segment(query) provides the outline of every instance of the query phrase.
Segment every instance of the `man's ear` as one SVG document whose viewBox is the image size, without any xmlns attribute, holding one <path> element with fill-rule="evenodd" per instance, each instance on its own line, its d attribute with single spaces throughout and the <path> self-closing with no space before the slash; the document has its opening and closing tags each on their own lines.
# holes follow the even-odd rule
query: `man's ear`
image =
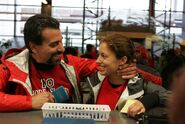
<svg viewBox="0 0 185 124">
<path fill-rule="evenodd" d="M 121 59 L 121 64 L 125 64 L 127 62 L 128 58 L 125 56 L 124 55 Z"/>
<path fill-rule="evenodd" d="M 37 53 L 36 46 L 34 43 L 30 42 L 29 41 L 29 46 L 32 53 Z"/>
</svg>

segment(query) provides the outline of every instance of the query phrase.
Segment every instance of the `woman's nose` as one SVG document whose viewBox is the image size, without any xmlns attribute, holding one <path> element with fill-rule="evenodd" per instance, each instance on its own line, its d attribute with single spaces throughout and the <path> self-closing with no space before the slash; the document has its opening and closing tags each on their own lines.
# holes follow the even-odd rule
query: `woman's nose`
<svg viewBox="0 0 185 124">
<path fill-rule="evenodd" d="M 96 61 L 96 63 L 100 64 L 101 62 L 101 57 L 99 55 Z"/>
</svg>

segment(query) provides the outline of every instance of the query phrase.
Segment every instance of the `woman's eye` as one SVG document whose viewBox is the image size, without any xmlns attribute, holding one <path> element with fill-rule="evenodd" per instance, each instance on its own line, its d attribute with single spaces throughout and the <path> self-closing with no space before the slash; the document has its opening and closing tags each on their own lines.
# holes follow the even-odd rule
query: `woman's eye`
<svg viewBox="0 0 185 124">
<path fill-rule="evenodd" d="M 106 55 L 102 54 L 102 57 L 105 58 L 106 58 Z"/>
</svg>

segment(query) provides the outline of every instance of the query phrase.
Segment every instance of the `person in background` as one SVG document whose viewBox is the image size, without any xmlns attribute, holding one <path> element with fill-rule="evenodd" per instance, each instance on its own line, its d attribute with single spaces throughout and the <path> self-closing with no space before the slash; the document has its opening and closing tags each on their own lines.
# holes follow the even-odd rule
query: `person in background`
<svg viewBox="0 0 185 124">
<path fill-rule="evenodd" d="M 151 81 L 156 84 L 161 85 L 162 85 L 162 79 L 159 72 L 155 69 L 153 67 L 153 61 L 150 55 L 148 54 L 152 51 L 149 50 L 148 52 L 147 50 L 144 46 L 140 45 L 139 45 L 135 47 L 136 51 L 136 55 L 137 63 L 136 61 L 137 72 L 141 74 L 145 80 L 150 81 Z"/>
<path fill-rule="evenodd" d="M 163 87 L 165 87 L 167 89 L 171 89 L 173 78 L 176 71 L 181 68 L 185 65 L 185 40 L 181 42 L 180 41 L 180 45 L 181 53 L 178 55 L 175 54 L 175 50 L 170 50 L 173 51 L 172 57 L 170 57 L 170 60 L 169 58 L 167 64 L 164 68 L 161 73 L 163 80 Z"/>
<path fill-rule="evenodd" d="M 43 15 L 38 14 L 31 17 L 26 21 L 23 32 L 24 32 L 24 39 L 26 47 L 25 49 L 11 49 L 5 53 L 2 57 L 2 64 L 0 64 L 0 112 L 17 111 L 31 110 L 37 109 L 41 109 L 42 105 L 47 102 L 54 102 L 54 97 L 51 93 L 61 86 L 63 87 L 69 97 L 69 100 L 65 102 L 81 103 L 81 97 L 79 85 L 80 81 L 84 78 L 91 75 L 97 71 L 97 65 L 95 60 L 85 59 L 78 57 L 70 55 L 65 55 L 63 54 L 65 50 L 62 41 L 63 38 L 59 26 L 60 28 L 59 22 L 55 19 L 49 16 Z M 120 77 L 126 79 L 135 76 L 135 67 L 133 63 L 128 66 L 123 65 L 119 71 Z M 67 60 L 66 62 L 63 60 Z"/>
<path fill-rule="evenodd" d="M 176 73 L 174 77 L 172 88 L 172 94 L 168 102 L 168 111 L 170 124 L 184 124 L 185 122 L 185 96 L 184 98 L 185 90 L 184 91 L 185 83 L 185 66 L 181 67 L 183 68 L 178 69 L 175 73 Z"/>
<path fill-rule="evenodd" d="M 86 46 L 86 50 L 85 54 L 81 55 L 82 59 L 83 58 L 96 59 L 97 58 L 97 54 L 96 47 L 95 46 L 91 44 L 87 44 Z"/>
<path fill-rule="evenodd" d="M 165 102 L 168 97 L 167 96 L 171 93 L 162 87 L 153 83 L 145 81 L 140 74 L 138 74 L 134 77 L 129 79 L 124 80 L 117 76 L 117 68 L 118 70 L 120 64 L 122 65 L 131 63 L 135 58 L 135 50 L 132 42 L 127 38 L 121 35 L 117 34 L 113 34 L 106 37 L 100 41 L 99 54 L 99 55 L 96 61 L 99 66 L 98 70 L 99 70 L 97 73 L 87 78 L 86 83 L 88 83 L 90 88 L 89 91 L 90 91 L 89 95 L 87 99 L 87 103 L 106 104 L 110 106 L 111 110 L 115 110 L 116 109 L 121 110 L 124 105 L 127 99 L 131 99 L 135 100 L 135 102 L 129 106 L 127 114 L 133 117 L 137 114 L 142 113 L 151 108 L 161 105 L 165 105 Z"/>
<path fill-rule="evenodd" d="M 136 55 L 137 63 L 148 66 L 147 52 L 147 49 L 142 45 L 138 45 L 135 47 L 136 51 Z"/>
<path fill-rule="evenodd" d="M 78 56 L 78 48 L 76 47 L 77 48 L 73 47 L 65 47 L 64 55 L 65 54 L 67 54 L 65 55 L 70 54 L 74 56 Z"/>
</svg>

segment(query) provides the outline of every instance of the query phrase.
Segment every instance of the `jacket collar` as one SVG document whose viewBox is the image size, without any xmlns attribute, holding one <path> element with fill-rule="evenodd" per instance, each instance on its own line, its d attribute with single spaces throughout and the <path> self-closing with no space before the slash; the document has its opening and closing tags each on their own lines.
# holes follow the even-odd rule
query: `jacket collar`
<svg viewBox="0 0 185 124">
<path fill-rule="evenodd" d="M 4 55 L 2 59 L 3 59 L 2 63 L 6 66 L 7 66 L 10 72 L 10 74 L 11 74 L 9 79 L 10 81 L 14 79 L 21 80 L 19 81 L 25 82 L 27 78 L 28 74 L 28 68 L 29 62 L 28 64 L 29 58 L 28 60 L 29 54 L 29 53 L 28 49 L 23 50 L 23 51 L 15 49 L 11 50 L 13 49 L 10 50 Z M 12 56 L 12 57 L 10 57 L 8 56 Z M 11 55 L 15 55 L 13 56 Z M 19 52 L 21 53 L 18 53 Z"/>
</svg>

